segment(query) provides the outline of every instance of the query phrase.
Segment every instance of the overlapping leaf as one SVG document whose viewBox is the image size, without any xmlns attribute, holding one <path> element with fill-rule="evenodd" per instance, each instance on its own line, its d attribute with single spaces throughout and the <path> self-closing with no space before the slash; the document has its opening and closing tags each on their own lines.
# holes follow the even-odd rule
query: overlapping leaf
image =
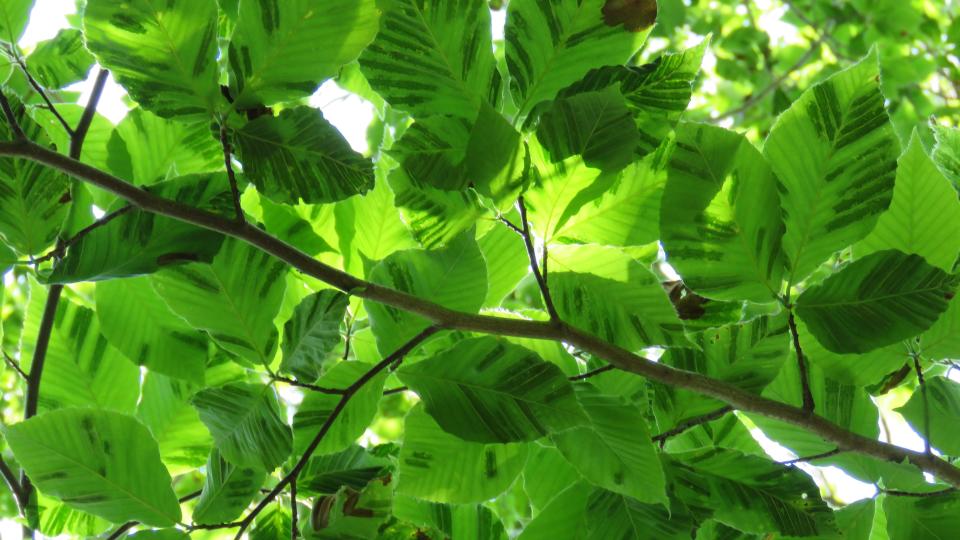
<svg viewBox="0 0 960 540">
<path fill-rule="evenodd" d="M 147 373 L 143 381 L 140 401 L 137 405 L 136 417 L 147 427 L 158 444 L 161 458 L 174 475 L 192 470 L 203 465 L 207 459 L 213 444 L 209 431 L 201 421 L 196 409 L 190 403 L 190 398 L 198 387 L 189 383 L 154 373 Z"/>
<path fill-rule="evenodd" d="M 168 472 L 161 462 L 156 443 L 144 426 L 129 416 L 113 412 L 78 409 L 65 409 L 46 413 L 7 428 L 4 434 L 17 459 L 40 490 L 61 499 L 73 507 L 118 523 L 134 520 L 155 526 L 171 526 L 180 520 L 181 514 Z"/>
<path fill-rule="evenodd" d="M 193 514 L 193 522 L 203 524 L 216 524 L 229 522 L 238 517 L 256 496 L 266 476 L 262 470 L 239 467 L 224 460 L 218 450 L 214 449 L 211 453 L 206 466 L 206 475 L 203 489 Z"/>
<path fill-rule="evenodd" d="M 314 381 L 319 377 L 323 364 L 331 350 L 341 341 L 340 326 L 344 318 L 349 300 L 347 296 L 334 290 L 326 290 L 307 297 L 297 306 L 291 319 L 285 322 L 282 347 L 283 355 L 281 369 L 290 372 L 307 381 Z"/>
</svg>

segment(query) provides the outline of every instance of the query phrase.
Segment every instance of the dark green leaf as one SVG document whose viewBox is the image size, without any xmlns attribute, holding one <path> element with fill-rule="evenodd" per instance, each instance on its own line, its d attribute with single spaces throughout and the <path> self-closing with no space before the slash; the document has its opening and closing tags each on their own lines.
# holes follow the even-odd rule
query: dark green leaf
<svg viewBox="0 0 960 540">
<path fill-rule="evenodd" d="M 224 460 L 218 450 L 214 449 L 211 453 L 206 465 L 206 476 L 204 486 L 196 507 L 193 512 L 193 522 L 201 524 L 215 524 L 229 522 L 237 518 L 256 496 L 265 479 L 266 474 L 261 470 L 238 467 Z"/>
<path fill-rule="evenodd" d="M 349 300 L 347 296 L 335 290 L 325 290 L 305 298 L 296 308 L 293 315 L 284 326 L 282 351 L 283 359 L 280 368 L 308 382 L 315 381 L 319 376 L 327 356 L 341 340 L 340 326 L 344 318 Z"/>
</svg>

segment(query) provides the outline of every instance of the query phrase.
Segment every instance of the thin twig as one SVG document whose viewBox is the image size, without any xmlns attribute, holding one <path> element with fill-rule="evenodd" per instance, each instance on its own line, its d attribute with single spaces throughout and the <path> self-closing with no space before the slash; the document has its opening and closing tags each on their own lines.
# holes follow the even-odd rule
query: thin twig
<svg viewBox="0 0 960 540">
<path fill-rule="evenodd" d="M 586 372 L 582 374 L 570 377 L 568 379 L 573 382 L 585 380 L 609 371 L 616 369 L 616 367 L 612 365 L 607 365 L 602 367 Z"/>
<path fill-rule="evenodd" d="M 31 86 L 34 90 L 43 100 L 46 106 L 45 108 L 51 112 L 59 122 L 70 137 L 74 136 L 74 131 L 69 124 L 58 111 L 56 107 L 50 99 L 45 91 L 32 75 L 20 56 L 16 53 L 15 61 Z"/>
<path fill-rule="evenodd" d="M 25 381 L 29 378 L 28 374 L 24 372 L 17 361 L 13 358 L 4 350 L 2 353 L 5 362 L 21 376 Z"/>
<path fill-rule="evenodd" d="M 348 314 L 346 326 L 345 343 L 344 352 L 341 359 L 344 361 L 348 360 L 350 352 L 351 346 L 352 330 L 354 322 L 354 316 L 350 314 L 348 309 Z"/>
<path fill-rule="evenodd" d="M 405 392 L 409 390 L 409 388 L 405 386 L 401 386 L 401 387 L 394 388 L 386 390 L 383 392 L 383 396 L 396 394 Z"/>
<path fill-rule="evenodd" d="M 552 299 L 545 276 L 541 271 L 538 263 L 527 216 L 527 212 L 523 197 L 519 197 L 517 205 L 520 213 L 523 240 L 525 244 L 532 271 L 540 289 L 544 302 L 546 308 L 552 322 L 556 322 L 560 320 Z"/>
<path fill-rule="evenodd" d="M 801 385 L 802 401 L 802 410 L 808 413 L 812 414 L 815 408 L 814 399 L 810 387 L 808 365 L 800 344 L 799 335 L 794 315 L 792 308 L 788 308 L 788 322 L 796 355 Z"/>
<path fill-rule="evenodd" d="M 798 463 L 804 462 L 808 462 L 833 456 L 841 453 L 841 449 L 837 448 L 832 450 L 818 454 L 813 455 L 809 456 L 799 457 L 789 460 L 778 462 L 782 465 L 792 465 Z"/>
<path fill-rule="evenodd" d="M 510 229 L 522 237 L 524 236 L 524 232 L 521 228 L 516 225 L 503 215 L 498 216 L 498 220 L 505 225 Z"/>
<path fill-rule="evenodd" d="M 116 529 L 108 536 L 106 540 L 117 540 L 120 538 L 128 531 L 139 523 L 135 521 L 131 521 L 123 524 Z"/>
<path fill-rule="evenodd" d="M 21 141 L 26 140 L 26 136 L 21 127 L 17 118 L 12 109 L 10 104 L 2 90 L 0 90 L 0 107 L 2 110 L 15 141 L 17 140 Z"/>
<path fill-rule="evenodd" d="M 297 478 L 295 477 L 290 480 L 291 516 L 291 540 L 297 540 L 299 536 L 298 531 L 298 519 L 297 496 Z"/>
<path fill-rule="evenodd" d="M 782 0 L 783 2 L 800 21 L 809 26 L 814 32 L 818 41 L 827 43 L 836 57 L 843 59 L 851 59 L 844 51 L 832 34 L 832 24 L 822 25 L 817 24 L 804 14 L 802 10 L 798 9 L 791 0 Z"/>
<path fill-rule="evenodd" d="M 223 523 L 217 524 L 193 524 L 188 527 L 188 531 L 201 530 L 209 530 L 230 529 L 239 527 L 243 526 L 241 521 L 236 521 L 234 522 Z"/>
<path fill-rule="evenodd" d="M 343 395 L 346 390 L 333 388 L 323 387 L 308 383 L 301 382 L 294 379 L 277 375 L 272 375 L 272 380 L 294 386 L 308 389 L 320 393 L 332 395 Z"/>
<path fill-rule="evenodd" d="M 712 412 L 693 418 L 682 423 L 667 431 L 652 437 L 653 441 L 662 444 L 668 439 L 681 434 L 688 430 L 708 422 L 716 420 L 733 411 L 733 407 L 726 406 Z"/>
<path fill-rule="evenodd" d="M 239 188 L 232 162 L 232 147 L 229 141 L 229 137 L 226 119 L 222 119 L 220 127 L 220 142 L 223 150 L 224 160 L 226 170 L 231 189 L 235 213 L 235 219 L 241 223 L 245 221 L 245 217 L 241 205 Z"/>
<path fill-rule="evenodd" d="M 283 491 L 287 484 L 295 480 L 335 421 L 352 397 L 368 382 L 378 374 L 392 365 L 403 360 L 405 356 L 421 343 L 440 330 L 440 326 L 431 326 L 416 335 L 391 354 L 371 368 L 347 388 L 311 442 L 295 465 L 240 523 L 235 539 L 240 540 L 244 532 L 262 510 Z"/>
<path fill-rule="evenodd" d="M 0 457 L 0 473 L 8 487 L 13 495 L 18 508 L 22 515 L 26 518 L 26 512 L 28 503 L 28 499 L 24 495 L 22 488 L 14 472 L 2 457 Z"/>
<path fill-rule="evenodd" d="M 58 244 L 53 250 L 45 255 L 34 260 L 34 264 L 39 264 L 51 259 L 61 259 L 65 254 L 67 249 L 95 230 L 106 225 L 115 219 L 129 212 L 135 208 L 133 205 L 127 205 L 117 210 L 105 215 L 91 224 L 77 232 L 74 236 Z"/>
<path fill-rule="evenodd" d="M 923 401 L 923 429 L 924 449 L 926 454 L 932 454 L 930 439 L 930 412 L 927 392 L 922 367 L 920 363 L 919 355 L 915 354 L 911 354 Z"/>
</svg>

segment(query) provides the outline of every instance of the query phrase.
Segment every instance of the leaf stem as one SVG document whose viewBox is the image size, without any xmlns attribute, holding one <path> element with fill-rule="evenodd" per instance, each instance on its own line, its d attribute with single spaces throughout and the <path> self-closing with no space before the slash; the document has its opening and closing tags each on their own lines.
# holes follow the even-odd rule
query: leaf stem
<svg viewBox="0 0 960 540">
<path fill-rule="evenodd" d="M 913 365 L 917 376 L 923 402 L 923 431 L 924 447 L 925 453 L 933 455 L 930 441 L 930 412 L 928 396 L 925 379 L 920 361 L 919 355 L 913 352 L 911 355 L 913 361 Z"/>
<path fill-rule="evenodd" d="M 839 448 L 835 448 L 835 449 L 821 453 L 808 456 L 794 458 L 794 459 L 778 462 L 782 465 L 792 465 L 798 463 L 807 462 L 834 456 L 842 452 Z"/>
<path fill-rule="evenodd" d="M 734 409 L 728 405 L 712 412 L 693 418 L 681 423 L 669 430 L 652 437 L 653 441 L 658 443 L 662 446 L 667 439 L 681 434 L 688 430 L 703 424 L 716 420 L 733 411 Z"/>
<path fill-rule="evenodd" d="M 235 213 L 235 219 L 239 222 L 245 222 L 245 218 L 240 201 L 240 194 L 238 184 L 232 162 L 232 146 L 229 141 L 229 137 L 226 118 L 221 121 L 220 130 L 220 142 L 223 150 L 224 162 L 231 190 Z"/>
<path fill-rule="evenodd" d="M 18 66 L 30 85 L 44 101 L 48 110 L 52 113 L 70 137 L 74 136 L 74 131 L 69 124 L 63 117 L 52 102 L 43 88 L 39 84 L 31 74 L 23 60 L 19 54 L 14 54 L 15 62 Z"/>
<path fill-rule="evenodd" d="M 788 307 L 788 322 L 797 359 L 800 380 L 801 384 L 802 402 L 802 411 L 812 414 L 815 408 L 814 399 L 810 388 L 808 364 L 801 347 L 797 325 L 792 307 Z"/>
<path fill-rule="evenodd" d="M 546 279 L 546 245 L 544 245 L 544 257 L 543 266 L 544 270 L 542 273 L 538 262 L 527 216 L 527 210 L 522 195 L 518 200 L 517 204 L 521 219 L 521 232 L 527 252 L 531 268 L 542 295 L 546 309 L 552 322 L 559 322 L 560 319 L 553 302 Z"/>
</svg>

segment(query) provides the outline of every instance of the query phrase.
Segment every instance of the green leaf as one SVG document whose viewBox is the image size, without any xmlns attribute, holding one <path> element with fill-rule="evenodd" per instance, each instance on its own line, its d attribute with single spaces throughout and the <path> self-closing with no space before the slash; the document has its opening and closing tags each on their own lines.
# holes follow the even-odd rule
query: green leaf
<svg viewBox="0 0 960 540">
<path fill-rule="evenodd" d="M 219 98 L 217 76 L 217 6 L 215 0 L 171 0 L 161 3 L 150 0 L 131 0 L 121 3 L 110 0 L 88 0 L 83 17 L 87 48 L 97 57 L 99 64 L 110 70 L 114 77 L 142 107 L 164 117 L 181 116 L 210 116 Z"/>
<path fill-rule="evenodd" d="M 344 489 L 335 494 L 318 499 L 312 512 L 304 518 L 301 532 L 306 540 L 364 540 L 377 537 L 385 520 L 389 518 L 393 497 L 393 486 L 388 483 L 375 482 L 359 493 Z"/>
<path fill-rule="evenodd" d="M 84 46 L 83 34 L 79 30 L 71 29 L 61 29 L 55 37 L 38 43 L 33 51 L 26 59 L 26 63 L 32 75 L 44 88 L 51 89 L 62 88 L 72 83 L 85 80 L 94 61 L 93 57 Z"/>
<path fill-rule="evenodd" d="M 147 367 L 150 371 L 190 381 L 202 382 L 208 354 L 207 341 L 203 335 L 172 313 L 146 277 L 111 280 L 98 283 L 95 293 L 97 316 L 100 321 L 104 336 L 129 359 L 138 365 Z"/>
<path fill-rule="evenodd" d="M 807 475 L 796 468 L 783 466 L 759 457 L 746 455 L 731 450 L 710 449 L 702 451 L 676 454 L 671 462 L 670 473 L 675 478 L 676 496 L 697 511 L 709 513 L 716 519 L 745 532 L 765 535 L 775 530 L 786 536 L 811 536 L 824 535 L 832 531 L 834 522 L 832 511 L 821 498 L 819 489 Z"/>
<path fill-rule="evenodd" d="M 23 33 L 27 24 L 30 13 L 34 3 L 34 0 L 6 0 L 0 7 L 0 40 L 12 44 L 16 44 L 19 40 Z"/>
<path fill-rule="evenodd" d="M 262 1 L 242 0 L 229 47 L 230 86 L 235 108 L 244 109 L 299 99 L 312 95 L 322 81 L 335 75 L 341 66 L 354 60 L 373 38 L 377 31 L 379 15 L 375 0 L 272 0 Z"/>
<path fill-rule="evenodd" d="M 572 485 L 566 489 L 554 494 L 555 498 L 544 508 L 525 526 L 517 540 L 551 540 L 559 538 L 586 538 L 586 507 L 591 491 L 587 484 L 581 482 Z"/>
<path fill-rule="evenodd" d="M 548 156 L 547 151 L 535 138 L 531 138 L 529 144 L 534 184 L 524 195 L 532 230 L 547 243 L 553 243 L 558 230 L 594 195 L 599 195 L 606 185 L 599 169 L 587 167 L 581 157 L 572 157 L 558 163 L 553 163 Z"/>
<path fill-rule="evenodd" d="M 59 500 L 40 494 L 38 502 L 40 514 L 40 532 L 49 537 L 54 537 L 63 534 L 70 534 L 81 537 L 92 537 L 103 533 L 114 526 L 110 522 L 94 515 L 74 509 Z"/>
<path fill-rule="evenodd" d="M 499 306 L 507 295 L 512 292 L 524 277 L 530 273 L 530 268 L 524 244 L 521 238 L 513 231 L 506 227 L 495 224 L 488 232 L 478 239 L 478 244 L 486 261 L 488 280 L 488 290 L 483 306 L 488 307 L 494 307 Z"/>
<path fill-rule="evenodd" d="M 629 496 L 642 502 L 668 504 L 662 467 L 646 425 L 638 408 L 617 397 L 603 395 L 591 385 L 577 385 L 577 399 L 586 411 L 589 421 L 586 425 L 553 434 L 552 438 L 560 451 L 589 482 L 611 491 Z"/>
<path fill-rule="evenodd" d="M 122 175 L 125 171 L 113 171 L 110 166 L 114 152 L 109 146 L 114 132 L 114 123 L 97 113 L 93 116 L 90 126 L 84 139 L 80 161 L 98 168 Z M 43 129 L 61 154 L 69 155 L 71 142 L 70 136 L 63 127 L 60 121 L 51 111 L 40 108 L 34 108 L 29 112 L 33 118 Z M 57 104 L 57 112 L 70 125 L 76 126 L 84 115 L 85 106 L 68 104 Z M 87 186 L 96 196 L 96 201 L 106 206 L 115 199 L 113 195 L 92 186 Z M 77 196 L 78 187 L 73 187 L 74 211 L 82 203 Z"/>
<path fill-rule="evenodd" d="M 501 76 L 496 68 L 491 39 L 491 25 L 488 5 L 482 0 L 459 0 L 454 4 L 441 0 L 388 0 L 381 3 L 384 12 L 379 35 L 360 57 L 361 69 L 373 88 L 394 108 L 408 112 L 418 118 L 439 114 L 453 115 L 472 119 L 482 101 L 495 106 L 501 101 Z"/>
<path fill-rule="evenodd" d="M 508 4 L 507 23 L 505 32 L 506 60 L 510 75 L 510 90 L 522 118 L 541 102 L 552 100 L 561 89 L 579 80 L 591 69 L 602 66 L 624 64 L 645 41 L 656 15 L 656 3 L 652 0 L 634 1 L 628 6 L 618 0 L 561 0 L 553 2 L 544 2 L 536 0 L 516 0 Z M 641 14 L 641 19 L 627 21 L 624 15 Z"/>
<path fill-rule="evenodd" d="M 873 228 L 879 216 L 889 206 L 893 191 L 899 145 L 888 118 L 879 84 L 877 54 L 873 52 L 858 64 L 833 76 L 808 90 L 778 119 L 764 145 L 764 154 L 782 185 L 780 196 L 786 224 L 783 247 L 786 257 L 790 284 L 796 284 L 834 253 L 865 237 Z"/>
<path fill-rule="evenodd" d="M 343 321 L 349 301 L 347 296 L 335 290 L 324 290 L 306 298 L 297 306 L 292 317 L 284 324 L 283 343 L 283 358 L 280 369 L 291 373 L 308 382 L 315 381 L 319 376 L 323 365 L 329 354 L 341 341 L 340 326 Z"/>
<path fill-rule="evenodd" d="M 21 158 L 3 157 L 0 161 L 0 233 L 6 244 L 25 255 L 36 255 L 41 253 L 54 242 L 68 213 L 70 197 L 69 191 L 70 183 L 65 176 L 41 164 Z M 50 143 L 39 125 L 30 119 L 19 104 L 13 103 L 14 113 L 27 138 L 36 143 L 46 146 Z M 13 135 L 6 122 L 0 122 L 0 140 L 13 140 Z M 5 1 L 2 9 L 6 10 L 8 5 Z M 6 11 L 5 16 L 13 16 Z"/>
<path fill-rule="evenodd" d="M 340 133 L 324 117 L 320 110 L 302 106 L 282 111 L 278 117 L 268 115 L 259 117 L 235 132 L 240 160 L 244 163 L 244 174 L 253 181 L 260 193 L 279 202 L 294 204 L 301 200 L 308 203 L 335 202 L 367 191 L 373 187 L 374 177 L 371 162 L 352 149 Z"/>
<path fill-rule="evenodd" d="M 943 377 L 927 378 L 924 385 L 916 388 L 907 403 L 897 409 L 907 420 L 916 432 L 928 440 L 932 446 L 949 455 L 960 455 L 960 437 L 956 429 L 957 423 L 960 419 L 960 384 Z M 929 411 L 929 432 L 926 425 L 926 410 L 927 406 Z"/>
<path fill-rule="evenodd" d="M 960 189 L 960 129 L 935 124 L 931 126 L 937 141 L 933 150 L 932 159 L 941 172 L 951 183 L 955 189 Z"/>
<path fill-rule="evenodd" d="M 206 461 L 213 445 L 213 440 L 208 430 L 201 420 L 197 411 L 190 403 L 190 399 L 197 386 L 148 371 L 143 380 L 142 393 L 135 415 L 150 431 L 158 443 L 161 459 L 170 467 L 172 474 L 181 474 L 202 466 Z"/>
<path fill-rule="evenodd" d="M 487 288 L 486 264 L 472 234 L 468 232 L 460 236 L 443 249 L 434 251 L 412 250 L 396 252 L 375 266 L 368 276 L 371 281 L 400 290 L 456 310 L 470 312 L 478 311 L 486 296 Z M 377 303 L 370 302 L 365 304 L 380 352 L 384 355 L 390 354 L 430 324 L 426 319 Z"/>
<path fill-rule="evenodd" d="M 111 143 L 109 156 L 110 168 L 136 185 L 151 185 L 173 176 L 203 173 L 222 170 L 224 165 L 222 150 L 211 132 L 209 124 L 202 122 L 185 122 L 159 117 L 141 108 L 135 108 L 129 112 L 117 126 Z M 125 145 L 126 153 L 118 150 Z M 125 174 L 121 171 L 130 171 Z"/>
<path fill-rule="evenodd" d="M 210 264 L 195 263 L 168 268 L 151 276 L 154 287 L 174 313 L 182 317 L 195 328 L 206 331 L 218 344 L 244 361 L 268 366 L 273 358 L 279 335 L 273 321 L 279 309 L 286 283 L 283 277 L 288 268 L 285 264 L 265 253 L 237 240 L 225 240 L 220 251 Z"/>
<path fill-rule="evenodd" d="M 133 520 L 152 526 L 165 527 L 179 522 L 181 515 L 169 474 L 161 462 L 157 446 L 147 429 L 131 417 L 119 413 L 78 409 L 63 409 L 43 414 L 6 428 L 4 435 L 19 463 L 40 490 L 62 500 L 73 507 L 117 523 Z"/>
<path fill-rule="evenodd" d="M 186 262 L 210 262 L 224 242 L 221 234 L 137 208 L 132 208 L 82 237 L 68 248 L 66 256 L 56 266 L 47 279 L 48 283 L 71 283 L 150 274 L 168 266 Z M 157 195 L 196 207 L 218 211 L 231 204 L 229 188 L 225 174 L 217 174 L 181 177 L 158 186 L 152 191 Z M 121 205 L 112 209 L 117 212 Z"/>
<path fill-rule="evenodd" d="M 250 536 L 250 540 L 275 540 L 283 538 L 288 538 L 291 536 L 292 520 L 291 516 L 286 506 L 274 505 L 270 505 L 262 512 L 258 516 L 251 529 Z"/>
<path fill-rule="evenodd" d="M 883 501 L 883 510 L 886 515 L 887 531 L 890 540 L 944 540 L 954 536 L 960 524 L 960 496 L 952 493 L 933 497 L 912 497 L 884 496 Z"/>
<path fill-rule="evenodd" d="M 619 171 L 633 161 L 635 151 L 640 143 L 640 137 L 623 97 L 615 88 L 586 92 L 558 99 L 541 115 L 536 137 L 548 152 L 553 162 L 560 162 L 574 155 L 580 155 L 587 166 L 607 171 Z"/>
<path fill-rule="evenodd" d="M 415 188 L 434 188 L 446 191 L 461 191 L 470 185 L 471 179 L 468 175 L 466 163 L 471 124 L 469 120 L 454 116 L 432 116 L 412 124 L 403 135 L 387 152 L 399 163 L 399 168 L 393 174 L 403 173 Z"/>
<path fill-rule="evenodd" d="M 947 309 L 928 330 L 923 333 L 920 338 L 921 350 L 924 358 L 931 360 L 938 360 L 948 358 L 960 358 L 960 301 L 955 297 L 949 303 Z"/>
<path fill-rule="evenodd" d="M 653 345 L 674 345 L 683 329 L 672 305 L 656 277 L 638 262 L 618 249 L 587 245 L 582 246 L 554 246 L 549 251 L 550 273 L 548 277 L 553 300 L 562 319 L 573 325 L 630 350 L 634 350 Z"/>
<path fill-rule="evenodd" d="M 661 150 L 627 166 L 600 195 L 580 206 L 570 217 L 559 224 L 553 234 L 558 241 L 570 241 L 615 246 L 638 246 L 657 241 L 660 235 L 658 226 L 662 196 L 667 179 L 663 161 L 666 155 L 665 148 L 661 146 Z"/>
<path fill-rule="evenodd" d="M 881 251 L 855 261 L 822 283 L 805 291 L 797 300 L 797 312 L 824 347 L 836 353 L 866 352 L 915 336 L 928 329 L 946 309 L 957 283 L 955 278 L 938 268 L 931 266 L 917 255 L 907 255 L 897 251 Z"/>
<path fill-rule="evenodd" d="M 143 530 L 135 533 L 129 536 L 129 540 L 189 540 L 190 537 L 184 532 L 178 529 L 166 529 L 164 530 Z"/>
<path fill-rule="evenodd" d="M 569 383 L 559 369 L 527 349 L 490 337 L 461 340 L 454 347 L 420 362 L 402 367 L 398 372 L 402 381 L 418 394 L 425 403 L 426 410 L 445 431 L 467 441 L 483 443 L 499 443 L 534 440 L 545 435 L 582 424 L 586 420 L 583 410 L 577 402 Z"/>
<path fill-rule="evenodd" d="M 115 410 L 121 412 L 132 412 L 137 403 L 140 374 L 138 368 L 127 360 L 118 350 L 111 346 L 101 333 L 99 321 L 94 311 L 61 298 L 58 307 L 47 351 L 38 397 L 38 406 L 41 411 L 69 407 L 84 407 Z M 32 368 L 35 342 L 46 299 L 43 288 L 34 282 L 23 338 L 25 346 L 20 355 L 31 360 L 24 362 L 23 368 L 28 371 Z"/>
<path fill-rule="evenodd" d="M 468 538 L 472 540 L 506 540 L 508 536 L 500 519 L 491 509 L 481 505 L 450 505 L 434 503 L 400 495 L 394 499 L 394 515 L 400 519 L 411 522 L 421 528 L 435 529 L 442 538 Z"/>
<path fill-rule="evenodd" d="M 677 505 L 668 510 L 662 505 L 644 504 L 620 494 L 598 489 L 591 493 L 587 501 L 586 516 L 588 534 L 584 537 L 590 540 L 600 540 L 612 538 L 642 538 L 647 537 L 660 539 L 683 540 L 689 539 L 691 531 L 696 527 L 693 516 L 681 506 Z"/>
<path fill-rule="evenodd" d="M 533 442 L 530 446 L 530 455 L 527 460 L 523 473 L 523 488 L 529 499 L 532 507 L 540 513 L 546 512 L 549 504 L 562 492 L 582 480 L 581 475 L 577 471 L 556 448 L 543 446 Z"/>
<path fill-rule="evenodd" d="M 340 452 L 352 446 L 364 432 L 376 414 L 386 375 L 381 373 L 365 384 L 350 400 L 335 420 L 315 451 L 316 455 L 332 454 Z M 315 437 L 340 400 L 342 396 L 312 392 L 305 396 L 293 419 L 293 426 L 295 443 L 294 448 L 297 453 L 303 452 Z M 351 361 L 336 364 L 320 378 L 316 384 L 325 388 L 342 389 L 349 387 L 374 366 L 364 363 Z"/>
<path fill-rule="evenodd" d="M 461 504 L 482 502 L 497 497 L 511 485 L 522 469 L 527 459 L 527 445 L 522 443 L 506 444 L 486 444 L 466 441 L 445 432 L 422 407 L 416 407 L 407 415 L 404 426 L 404 439 L 399 458 L 398 493 L 434 502 Z"/>
<path fill-rule="evenodd" d="M 334 211 L 336 218 L 336 231 L 340 242 L 339 247 L 344 259 L 344 269 L 355 275 L 369 276 L 369 268 L 365 268 L 362 260 L 379 261 L 396 251 L 413 248 L 416 244 L 400 217 L 399 211 L 394 204 L 394 196 L 386 179 L 378 176 L 374 189 L 359 197 L 354 197 L 336 204 Z M 377 216 L 377 219 L 369 219 L 369 216 Z"/>
<path fill-rule="evenodd" d="M 454 242 L 457 237 L 466 235 L 486 212 L 473 191 L 469 190 L 454 192 L 424 187 L 419 188 L 413 185 L 402 169 L 395 169 L 389 179 L 390 187 L 396 194 L 395 203 L 401 210 L 401 216 L 420 245 L 428 249 L 437 249 Z"/>
<path fill-rule="evenodd" d="M 783 263 L 780 245 L 783 227 L 779 209 L 776 179 L 763 157 L 744 136 L 713 126 L 683 123 L 677 129 L 676 147 L 669 162 L 668 178 L 661 205 L 660 222 L 661 240 L 669 262 L 683 278 L 685 284 L 702 296 L 722 300 L 748 300 L 766 303 L 777 298 L 783 272 Z"/>
<path fill-rule="evenodd" d="M 648 154 L 656 149 L 677 123 L 689 104 L 693 89 L 693 84 L 699 72 L 702 60 L 710 40 L 705 38 L 699 45 L 676 54 L 664 54 L 651 63 L 640 66 L 606 66 L 591 70 L 579 81 L 561 91 L 559 95 L 565 97 L 608 88 L 614 88 L 625 97 L 627 106 L 631 113 L 642 139 L 637 150 L 640 155 Z"/>
<path fill-rule="evenodd" d="M 960 228 L 960 205 L 955 190 L 926 154 L 919 137 L 915 131 L 906 150 L 899 160 L 892 202 L 888 210 L 880 216 L 874 229 L 866 238 L 853 247 L 858 257 L 881 250 L 893 249 L 922 256 L 928 263 L 949 272 L 953 269 L 960 251 L 960 236 L 952 233 Z"/>
<path fill-rule="evenodd" d="M 276 396 L 271 386 L 253 384 L 233 383 L 219 387 L 205 389 L 194 395 L 191 401 L 213 437 L 216 447 L 227 461 L 236 466 L 270 472 L 285 460 L 291 453 L 292 437 L 290 428 L 285 422 Z"/>
<path fill-rule="evenodd" d="M 193 514 L 193 522 L 201 524 L 216 524 L 229 522 L 240 516 L 256 496 L 267 475 L 261 470 L 239 467 L 224 460 L 219 451 L 214 449 L 211 453 L 206 465 L 206 475 L 203 489 Z"/>
<path fill-rule="evenodd" d="M 357 491 L 361 490 L 372 480 L 383 475 L 388 469 L 390 461 L 374 456 L 362 447 L 357 445 L 352 445 L 345 450 L 336 454 L 312 456 L 300 474 L 297 485 L 298 492 L 306 494 L 334 494 L 344 486 Z"/>
</svg>

